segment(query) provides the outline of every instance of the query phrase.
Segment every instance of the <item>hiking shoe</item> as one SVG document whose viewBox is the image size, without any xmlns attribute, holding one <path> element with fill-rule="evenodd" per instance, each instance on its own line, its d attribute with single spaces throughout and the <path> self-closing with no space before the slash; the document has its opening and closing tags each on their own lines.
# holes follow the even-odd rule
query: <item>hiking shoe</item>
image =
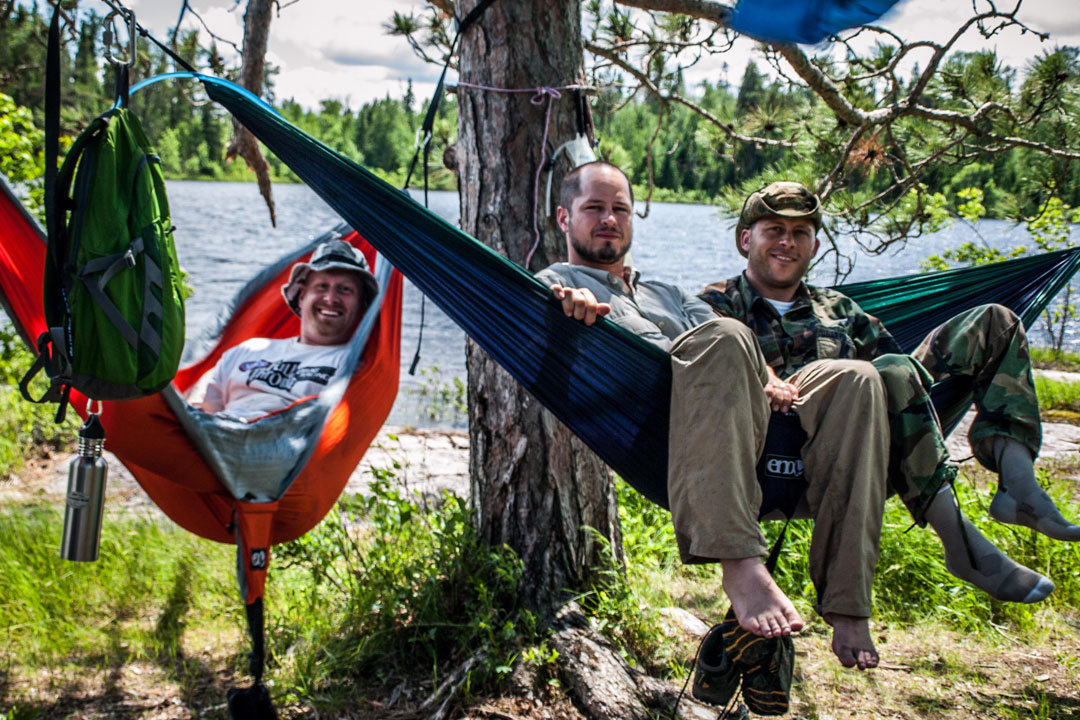
<svg viewBox="0 0 1080 720">
<path fill-rule="evenodd" d="M 738 690 L 741 674 L 731 661 L 725 649 L 725 634 L 731 630 L 730 626 L 739 627 L 733 613 L 730 611 L 723 622 L 712 627 L 702 641 L 698 652 L 697 665 L 692 690 L 692 694 L 695 699 L 713 705 L 726 706 Z"/>
<path fill-rule="evenodd" d="M 760 638 L 767 647 L 765 655 L 757 665 L 747 668 L 742 665 L 742 688 L 743 698 L 751 712 L 757 715 L 773 716 L 786 714 L 789 710 L 790 690 L 794 667 L 794 644 L 790 635 L 768 639 Z"/>
</svg>

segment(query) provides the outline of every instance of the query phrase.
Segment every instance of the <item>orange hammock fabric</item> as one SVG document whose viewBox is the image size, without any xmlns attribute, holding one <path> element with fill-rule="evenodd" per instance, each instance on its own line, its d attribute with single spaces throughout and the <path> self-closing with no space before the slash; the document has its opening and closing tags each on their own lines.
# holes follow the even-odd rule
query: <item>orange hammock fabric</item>
<svg viewBox="0 0 1080 720">
<path fill-rule="evenodd" d="M 244 560 L 247 604 L 262 596 L 270 546 L 296 539 L 316 525 L 335 504 L 349 477 L 388 416 L 397 393 L 400 368 L 402 277 L 395 269 L 385 293 L 379 317 L 364 348 L 361 362 L 353 375 L 341 402 L 330 412 L 309 461 L 281 498 L 270 503 L 255 503 L 234 499 L 211 470 L 161 394 L 133 401 L 103 403 L 101 418 L 107 434 L 106 447 L 124 463 L 154 502 L 178 525 L 203 537 L 223 543 L 238 543 Z M 42 231 L 4 185 L 0 194 L 0 295 L 14 324 L 28 343 L 45 330 L 42 302 L 42 280 L 46 247 Z M 299 334 L 299 319 L 286 307 L 279 290 L 288 278 L 288 266 L 235 309 L 215 346 L 203 359 L 181 370 L 172 384 L 182 394 L 215 365 L 225 350 L 251 337 L 289 338 Z M 363 250 L 373 268 L 377 265 L 374 250 L 354 231 L 342 238 Z M 86 398 L 73 391 L 71 404 L 82 417 L 86 416 Z"/>
</svg>

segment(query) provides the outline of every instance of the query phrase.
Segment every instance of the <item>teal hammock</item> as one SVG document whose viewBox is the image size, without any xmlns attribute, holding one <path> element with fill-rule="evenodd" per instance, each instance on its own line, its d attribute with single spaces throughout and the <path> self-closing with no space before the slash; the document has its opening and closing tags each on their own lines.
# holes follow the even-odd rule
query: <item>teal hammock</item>
<svg viewBox="0 0 1080 720">
<path fill-rule="evenodd" d="M 211 98 L 225 107 L 352 226 L 363 228 L 368 241 L 462 328 L 484 350 L 640 493 L 666 508 L 666 483 L 671 375 L 669 354 L 604 319 L 591 328 L 566 317 L 549 290 L 529 273 L 429 211 L 400 191 L 287 122 L 259 98 L 227 81 L 197 74 Z M 841 286 L 841 290 L 885 323 L 908 352 L 933 328 L 956 313 L 990 301 L 1011 307 L 1029 326 L 1080 266 L 1080 249 L 1071 249 L 999 264 Z M 935 404 L 943 418 L 957 418 L 970 401 L 969 389 L 945 382 L 935 390 Z"/>
</svg>

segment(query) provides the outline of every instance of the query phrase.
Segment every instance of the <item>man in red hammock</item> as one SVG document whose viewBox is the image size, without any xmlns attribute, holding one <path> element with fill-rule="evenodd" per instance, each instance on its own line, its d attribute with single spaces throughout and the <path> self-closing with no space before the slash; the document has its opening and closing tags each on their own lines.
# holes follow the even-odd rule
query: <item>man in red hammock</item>
<svg viewBox="0 0 1080 720">
<path fill-rule="evenodd" d="M 210 413 L 245 421 L 249 421 L 286 407 L 301 398 L 320 393 L 342 365 L 349 350 L 349 341 L 366 310 L 378 292 L 378 284 L 362 252 L 343 240 L 333 239 L 316 246 L 309 262 L 299 262 L 292 267 L 289 282 L 281 288 L 285 301 L 301 322 L 299 337 L 284 339 L 252 338 L 226 351 L 210 374 L 202 400 L 197 399 L 198 392 L 194 390 L 189 401 Z"/>
</svg>

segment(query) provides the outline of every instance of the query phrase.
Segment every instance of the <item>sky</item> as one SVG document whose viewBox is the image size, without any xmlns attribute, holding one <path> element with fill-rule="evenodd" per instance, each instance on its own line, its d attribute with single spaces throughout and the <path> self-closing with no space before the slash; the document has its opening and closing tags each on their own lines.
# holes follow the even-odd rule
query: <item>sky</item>
<svg viewBox="0 0 1080 720">
<path fill-rule="evenodd" d="M 272 20 L 268 60 L 281 69 L 274 83 L 278 101 L 291 98 L 307 108 L 316 108 L 322 99 L 338 99 L 354 110 L 367 101 L 385 96 L 402 97 L 411 78 L 417 98 L 429 96 L 434 90 L 440 68 L 425 63 L 416 56 L 403 38 L 387 36 L 383 27 L 395 12 L 421 14 L 427 4 L 414 0 L 298 0 L 292 4 L 282 0 L 283 10 Z M 1075 0 L 1024 0 L 1019 17 L 1035 30 L 1052 33 L 1046 44 L 1030 33 L 1024 35 L 1012 29 L 988 41 L 972 30 L 956 48 L 969 51 L 992 46 L 1004 63 L 1020 71 L 1043 51 L 1057 45 L 1080 45 L 1080 3 Z M 971 12 L 971 0 L 902 0 L 879 23 L 910 40 L 925 39 L 944 42 Z M 726 62 L 726 80 L 737 85 L 748 61 L 756 58 L 760 69 L 765 69 L 752 40 L 742 37 L 728 53 L 703 61 L 685 75 L 691 88 L 704 80 L 716 82 L 724 78 Z M 191 0 L 190 4 L 215 34 L 241 44 L 244 1 L 240 0 Z M 135 11 L 139 23 L 164 40 L 179 14 L 181 0 L 127 0 L 126 5 Z M 81 7 L 103 10 L 105 5 L 85 1 Z M 184 27 L 197 27 L 197 21 L 189 15 Z M 929 51 L 912 58 L 924 65 Z M 1000 6 L 1011 5 L 1016 0 L 998 0 Z M 988 0 L 976 0 L 985 9 Z"/>
</svg>

